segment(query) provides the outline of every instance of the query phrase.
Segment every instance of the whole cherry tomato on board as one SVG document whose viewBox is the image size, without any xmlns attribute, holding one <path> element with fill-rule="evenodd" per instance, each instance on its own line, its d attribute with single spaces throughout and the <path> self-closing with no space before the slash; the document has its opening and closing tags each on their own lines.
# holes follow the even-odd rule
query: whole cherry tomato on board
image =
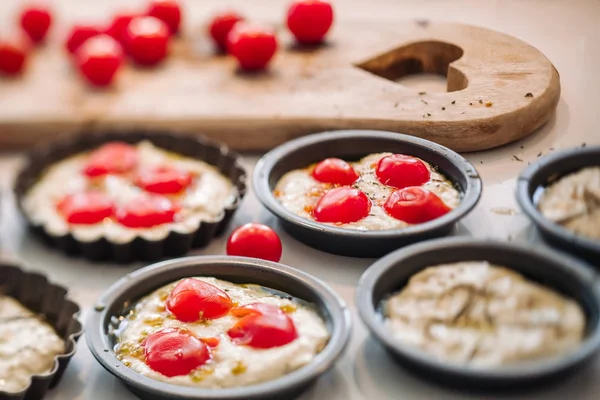
<svg viewBox="0 0 600 400">
<path fill-rule="evenodd" d="M 359 177 L 358 173 L 354 170 L 350 164 L 343 160 L 336 158 L 327 158 L 316 165 L 312 173 L 313 178 L 319 182 L 343 185 L 350 185 L 356 181 Z"/>
<path fill-rule="evenodd" d="M 120 174 L 128 172 L 135 168 L 138 162 L 138 156 L 137 149 L 132 145 L 122 142 L 110 142 L 103 145 L 91 153 L 83 169 L 83 173 L 89 177 L 93 178 L 110 174 Z"/>
<path fill-rule="evenodd" d="M 430 180 L 430 172 L 426 165 L 420 160 L 414 157 L 398 154 L 393 154 L 382 158 L 378 163 L 376 169 L 376 175 L 381 183 L 393 187 L 400 189 L 411 186 L 419 186 Z"/>
<path fill-rule="evenodd" d="M 67 35 L 67 39 L 65 45 L 66 48 L 69 53 L 75 54 L 78 48 L 86 41 L 91 38 L 102 34 L 102 30 L 98 27 L 94 25 L 80 24 L 73 26 Z"/>
<path fill-rule="evenodd" d="M 90 191 L 66 195 L 57 205 L 57 211 L 65 218 L 68 223 L 73 224 L 92 225 L 100 222 L 107 218 L 114 216 L 114 205 L 111 199 L 105 193 L 98 191 Z"/>
<path fill-rule="evenodd" d="M 152 0 L 149 5 L 147 15 L 157 18 L 163 21 L 168 27 L 171 35 L 176 35 L 179 30 L 182 17 L 182 12 L 180 3 L 175 0 Z"/>
<path fill-rule="evenodd" d="M 159 63 L 165 59 L 168 53 L 169 47 L 169 28 L 164 22 L 154 17 L 138 17 L 133 19 L 129 24 L 126 31 L 126 48 L 130 56 L 137 64 L 145 66 L 153 66 Z"/>
<path fill-rule="evenodd" d="M 234 11 L 226 11 L 213 17 L 211 24 L 209 26 L 209 32 L 218 49 L 222 52 L 227 52 L 227 39 L 230 32 L 237 23 L 244 20 L 242 16 Z"/>
<path fill-rule="evenodd" d="M 149 228 L 173 222 L 175 221 L 175 217 L 180 208 L 178 205 L 167 198 L 159 195 L 144 194 L 128 202 L 122 207 L 117 209 L 116 214 L 118 222 L 124 226 L 131 228 Z"/>
<path fill-rule="evenodd" d="M 45 2 L 32 2 L 23 9 L 20 16 L 20 24 L 25 33 L 28 35 L 32 42 L 39 43 L 44 40 L 52 24 L 52 19 L 51 10 L 43 3 Z"/>
<path fill-rule="evenodd" d="M 115 15 L 111 23 L 108 27 L 105 32 L 108 35 L 112 37 L 116 40 L 122 45 L 125 50 L 127 50 L 126 45 L 126 31 L 129 24 L 132 20 L 140 15 L 139 13 L 128 11 L 130 12 L 123 12 Z"/>
<path fill-rule="evenodd" d="M 410 224 L 424 223 L 437 218 L 449 212 L 450 208 L 434 193 L 422 187 L 407 187 L 393 192 L 384 205 L 384 208 L 388 214 L 395 218 L 406 222 Z"/>
<path fill-rule="evenodd" d="M 229 53 L 236 58 L 241 69 L 249 71 L 257 71 L 265 68 L 276 53 L 278 45 L 277 39 L 273 30 L 269 28 L 260 26 L 253 25 L 243 22 L 237 22 L 231 30 L 228 36 L 228 44 L 227 48 Z"/>
<path fill-rule="evenodd" d="M 121 45 L 108 35 L 99 35 L 85 41 L 79 48 L 76 53 L 76 58 L 79 70 L 89 84 L 99 87 L 104 87 L 112 84 L 118 72 L 122 65 L 123 57 L 123 51 Z"/>
<path fill-rule="evenodd" d="M 27 38 L 22 35 L 12 35 L 14 36 L 0 38 L 0 74 L 4 74 L 10 76 L 16 76 L 21 74 L 24 70 L 26 66 L 29 53 L 31 49 L 30 42 Z"/>
<path fill-rule="evenodd" d="M 262 303 L 256 303 L 249 305 L 240 307 L 236 309 L 232 310 L 232 314 L 241 318 L 227 333 L 235 344 L 249 346 L 255 348 L 265 349 L 283 346 L 295 340 L 298 336 L 296 328 L 292 319 L 275 305 Z"/>
<path fill-rule="evenodd" d="M 205 364 L 211 358 L 209 350 L 207 346 L 202 340 L 197 338 L 189 333 L 171 328 L 166 328 L 150 334 L 143 342 L 145 361 L 148 366 L 153 370 L 165 376 L 170 377 L 187 375 L 194 370 Z"/>
<path fill-rule="evenodd" d="M 161 194 L 176 194 L 181 192 L 191 185 L 193 178 L 192 174 L 186 171 L 173 167 L 164 165 L 166 166 L 156 166 L 152 168 L 139 171 L 135 181 L 138 186 L 149 192 Z"/>
<path fill-rule="evenodd" d="M 316 44 L 322 42 L 333 22 L 333 9 L 329 1 L 323 0 L 296 0 L 291 5 L 288 11 L 287 18 L 287 26 L 300 44 Z"/>
<path fill-rule="evenodd" d="M 198 279 L 188 278 L 179 282 L 170 294 L 166 302 L 166 307 L 179 321 L 186 322 L 192 322 L 204 319 L 213 319 L 221 317 L 227 314 L 233 305 L 232 301 L 226 292 L 215 286 Z"/>
<path fill-rule="evenodd" d="M 320 222 L 337 223 L 349 223 L 358 221 L 368 216 L 371 208 L 371 202 L 364 192 L 349 186 L 344 186 L 332 189 L 324 194 L 319 200 L 314 208 L 313 215 L 316 221 Z"/>
<path fill-rule="evenodd" d="M 240 256 L 256 258 L 277 262 L 280 260 L 282 253 L 282 246 L 280 238 L 275 231 L 266 225 L 255 223 L 250 223 L 241 226 L 234 230 L 230 236 L 227 243 L 227 254 L 233 256 Z"/>
</svg>

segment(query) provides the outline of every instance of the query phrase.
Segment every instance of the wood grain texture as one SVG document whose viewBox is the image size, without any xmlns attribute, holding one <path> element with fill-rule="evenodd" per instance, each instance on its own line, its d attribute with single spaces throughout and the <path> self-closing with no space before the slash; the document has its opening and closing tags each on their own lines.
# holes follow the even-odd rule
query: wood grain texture
<svg viewBox="0 0 600 400">
<path fill-rule="evenodd" d="M 316 49 L 296 49 L 284 29 L 280 29 L 281 48 L 268 73 L 246 74 L 238 72 L 232 59 L 213 55 L 199 30 L 174 43 L 171 58 L 157 69 L 143 70 L 129 66 L 123 70 L 115 87 L 107 91 L 92 90 L 80 81 L 58 43 L 50 43 L 34 55 L 26 75 L 16 80 L 0 79 L 0 147 L 18 147 L 86 129 L 137 127 L 157 127 L 196 131 L 218 139 L 239 150 L 265 150 L 300 135 L 331 129 L 364 128 L 402 132 L 429 139 L 461 152 L 488 149 L 517 140 L 529 134 L 548 120 L 557 105 L 560 94 L 559 74 L 547 58 L 533 47 L 513 37 L 478 27 L 422 21 L 399 21 L 395 23 L 337 23 L 327 46 Z M 448 93 L 421 93 L 389 80 L 420 71 L 447 74 Z"/>
</svg>

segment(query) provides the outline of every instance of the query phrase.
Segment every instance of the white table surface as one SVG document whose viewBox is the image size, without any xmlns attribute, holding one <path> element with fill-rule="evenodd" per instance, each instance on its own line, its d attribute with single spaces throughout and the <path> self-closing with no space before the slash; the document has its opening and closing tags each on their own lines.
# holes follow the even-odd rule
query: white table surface
<svg viewBox="0 0 600 400">
<path fill-rule="evenodd" d="M 367 1 L 341 0 L 337 2 L 338 17 L 352 20 L 379 18 L 393 20 L 405 18 L 423 18 L 471 23 L 498 30 L 518 37 L 537 47 L 548 56 L 561 74 L 562 94 L 555 117 L 534 135 L 517 143 L 487 152 L 467 154 L 467 158 L 477 167 L 485 183 L 483 197 L 477 208 L 459 225 L 459 234 L 510 240 L 535 246 L 542 245 L 525 216 L 520 213 L 514 199 L 515 176 L 530 162 L 536 160 L 540 151 L 544 154 L 564 148 L 600 143 L 600 133 L 596 124 L 600 110 L 600 0 L 488 0 Z M 296 267 L 327 281 L 344 299 L 352 310 L 354 327 L 350 346 L 335 368 L 302 396 L 300 400 L 462 399 L 470 396 L 440 388 L 413 376 L 394 363 L 370 337 L 360 321 L 353 305 L 354 289 L 361 274 L 373 260 L 346 258 L 327 254 L 310 248 L 292 239 L 276 225 L 276 221 L 258 202 L 250 191 L 231 227 L 250 221 L 259 221 L 276 227 L 284 243 L 283 263 Z M 93 302 L 113 281 L 142 264 L 120 267 L 108 264 L 92 264 L 51 251 L 27 235 L 22 221 L 16 212 L 10 190 L 12 179 L 22 160 L 18 154 L 0 154 L 0 185 L 3 195 L 0 223 L 0 245 L 5 256 L 21 260 L 28 268 L 46 273 L 53 280 L 69 287 L 71 297 L 82 305 L 84 319 Z M 135 399 L 121 383 L 95 362 L 83 338 L 61 384 L 47 397 L 52 400 L 94 400 Z M 600 356 L 594 364 L 570 378 L 551 387 L 512 398 L 559 399 L 598 399 L 600 391 Z M 282 3 L 271 0 L 226 1 L 251 15 L 254 8 L 269 9 L 265 5 L 274 4 L 269 15 L 278 15 Z M 193 254 L 224 254 L 225 237 Z M 1 0 L 0 13 L 8 12 L 16 4 L 16 0 Z M 257 156 L 247 156 L 247 163 L 251 169 Z M 202 1 L 188 1 L 196 9 Z M 486 399 L 498 397 L 487 395 Z"/>
</svg>

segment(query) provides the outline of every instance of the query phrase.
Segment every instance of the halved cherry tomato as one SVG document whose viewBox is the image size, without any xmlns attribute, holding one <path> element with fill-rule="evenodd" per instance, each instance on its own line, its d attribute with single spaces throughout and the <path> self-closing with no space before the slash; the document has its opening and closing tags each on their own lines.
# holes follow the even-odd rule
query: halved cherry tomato
<svg viewBox="0 0 600 400">
<path fill-rule="evenodd" d="M 138 159 L 137 151 L 135 147 L 123 142 L 111 142 L 102 146 L 90 154 L 89 158 L 83 172 L 90 177 L 97 177 L 109 174 L 119 174 L 129 172 L 137 165 Z"/>
<path fill-rule="evenodd" d="M 313 178 L 319 182 L 346 185 L 350 185 L 356 181 L 359 177 L 358 173 L 354 170 L 350 164 L 345 161 L 338 158 L 327 158 L 316 165 L 312 173 Z"/>
<path fill-rule="evenodd" d="M 275 231 L 266 225 L 255 223 L 250 223 L 242 226 L 233 231 L 228 240 L 226 251 L 228 255 L 249 257 L 262 259 L 277 262 L 280 260 L 282 253 L 282 246 L 280 238 Z"/>
<path fill-rule="evenodd" d="M 218 49 L 222 52 L 227 52 L 227 36 L 236 24 L 244 19 L 242 16 L 234 11 L 227 11 L 213 17 L 213 19 L 209 27 L 209 32 Z"/>
<path fill-rule="evenodd" d="M 147 11 L 147 15 L 157 18 L 163 21 L 169 28 L 171 36 L 178 33 L 181 20 L 181 15 L 182 13 L 181 6 L 177 0 L 152 0 Z"/>
<path fill-rule="evenodd" d="M 23 35 L 18 34 L 11 37 L 4 37 L 0 39 L 0 74 L 5 74 L 11 76 L 16 76 L 22 73 L 25 69 L 31 48 L 31 44 L 28 38 Z"/>
<path fill-rule="evenodd" d="M 227 37 L 227 49 L 230 54 L 237 59 L 239 65 L 243 70 L 252 71 L 256 71 L 266 68 L 268 64 L 276 53 L 278 46 L 278 42 L 274 30 L 263 26 L 253 25 L 243 22 L 239 22 L 234 25 Z"/>
<path fill-rule="evenodd" d="M 371 208 L 371 202 L 363 192 L 350 186 L 342 186 L 331 190 L 326 193 L 319 199 L 313 212 L 314 219 L 319 222 L 340 223 L 349 223 L 358 221 L 368 216 Z"/>
<path fill-rule="evenodd" d="M 143 343 L 146 364 L 153 370 L 165 376 L 170 377 L 186 375 L 206 363 L 211 358 L 209 350 L 206 344 L 199 339 L 189 333 L 170 328 L 166 328 L 158 331 L 148 336 Z"/>
<path fill-rule="evenodd" d="M 125 32 L 126 48 L 128 53 L 137 64 L 145 66 L 153 66 L 164 60 L 168 54 L 170 33 L 167 25 L 159 19 L 151 16 L 133 18 L 129 24 Z"/>
<path fill-rule="evenodd" d="M 397 190 L 392 193 L 384 205 L 386 212 L 393 217 L 411 224 L 422 223 L 435 219 L 449 212 L 450 208 L 435 194 L 428 190 L 421 187 L 409 187 Z"/>
<path fill-rule="evenodd" d="M 114 213 L 114 205 L 111 199 L 105 194 L 99 191 L 89 191 L 80 193 L 72 194 L 65 196 L 57 205 L 57 211 L 71 224 L 80 224 L 89 225 L 98 223 L 102 221 L 106 218 L 112 217 Z"/>
<path fill-rule="evenodd" d="M 293 320 L 276 306 L 268 304 L 255 303 L 247 306 L 240 307 L 238 315 L 244 315 L 227 333 L 234 343 L 241 345 L 245 345 L 256 348 L 266 349 L 285 345 L 295 340 L 298 336 Z"/>
<path fill-rule="evenodd" d="M 394 154 L 382 158 L 378 163 L 376 169 L 376 175 L 381 183 L 393 187 L 400 189 L 411 186 L 419 186 L 427 182 L 430 178 L 430 173 L 426 165 L 420 160 L 414 157 L 400 154 Z"/>
<path fill-rule="evenodd" d="M 186 171 L 169 166 L 158 166 L 150 169 L 140 171 L 135 179 L 136 185 L 149 192 L 161 194 L 174 194 L 179 193 L 191 185 L 193 178 L 192 174 Z"/>
<path fill-rule="evenodd" d="M 291 5 L 288 11 L 287 18 L 287 23 L 288 27 L 299 43 L 306 44 L 313 44 L 321 42 L 331 27 L 333 20 L 333 9 L 329 1 L 325 0 L 295 0 Z"/>
<path fill-rule="evenodd" d="M 159 195 L 155 195 L 145 194 L 127 203 L 121 208 L 117 209 L 116 215 L 118 222 L 124 226 L 131 228 L 149 228 L 160 225 L 173 222 L 177 213 L 180 209 L 179 206 L 167 198 Z"/>
<path fill-rule="evenodd" d="M 39 43 L 44 40 L 52 23 L 52 19 L 51 10 L 45 6 L 43 2 L 34 2 L 22 10 L 20 18 L 20 22 L 21 26 L 32 42 Z"/>
<path fill-rule="evenodd" d="M 75 54 L 78 48 L 86 41 L 91 38 L 102 34 L 102 30 L 98 26 L 90 25 L 79 24 L 73 26 L 69 32 L 67 38 L 65 46 L 68 52 L 72 54 Z"/>
<path fill-rule="evenodd" d="M 179 321 L 186 322 L 193 322 L 202 319 L 215 319 L 227 314 L 233 305 L 231 300 L 227 293 L 215 286 L 200 280 L 192 278 L 187 278 L 178 283 L 169 296 L 166 302 L 166 307 Z"/>
<path fill-rule="evenodd" d="M 123 58 L 123 53 L 122 46 L 115 40 L 109 36 L 103 34 L 88 39 L 79 47 L 76 53 L 76 58 L 79 69 L 82 75 L 90 84 L 100 87 L 109 86 L 113 81 L 122 64 Z"/>
<path fill-rule="evenodd" d="M 240 318 L 245 317 L 250 315 L 267 314 L 280 314 L 284 312 L 281 309 L 275 305 L 267 303 L 253 303 L 238 307 L 231 310 L 231 314 L 236 317 Z"/>
</svg>

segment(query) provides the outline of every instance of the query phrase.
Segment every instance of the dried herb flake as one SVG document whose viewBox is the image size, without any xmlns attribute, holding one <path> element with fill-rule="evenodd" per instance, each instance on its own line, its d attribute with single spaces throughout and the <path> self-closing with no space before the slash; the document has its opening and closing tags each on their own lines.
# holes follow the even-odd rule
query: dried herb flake
<svg viewBox="0 0 600 400">
<path fill-rule="evenodd" d="M 512 158 L 516 161 L 522 162 L 523 160 L 517 156 L 515 155 L 513 155 Z"/>
<path fill-rule="evenodd" d="M 540 157 L 542 154 L 542 152 L 539 152 L 537 155 L 537 157 Z"/>
<path fill-rule="evenodd" d="M 426 105 L 428 105 L 428 102 L 424 100 L 421 99 L 421 102 Z"/>
<path fill-rule="evenodd" d="M 424 95 L 427 93 L 423 91 L 424 92 L 419 92 L 419 95 Z"/>
<path fill-rule="evenodd" d="M 493 103 L 490 101 L 489 101 L 485 103 L 485 106 L 488 107 L 488 108 L 493 106 Z"/>
<path fill-rule="evenodd" d="M 456 102 L 455 100 L 454 100 L 450 103 L 454 105 Z"/>
<path fill-rule="evenodd" d="M 447 109 L 445 107 L 441 107 L 442 111 L 443 110 Z"/>
<path fill-rule="evenodd" d="M 527 98 L 532 98 L 533 96 L 534 95 L 530 92 L 529 92 L 524 96 Z"/>
<path fill-rule="evenodd" d="M 483 100 L 479 99 L 479 104 L 483 104 Z"/>
</svg>

